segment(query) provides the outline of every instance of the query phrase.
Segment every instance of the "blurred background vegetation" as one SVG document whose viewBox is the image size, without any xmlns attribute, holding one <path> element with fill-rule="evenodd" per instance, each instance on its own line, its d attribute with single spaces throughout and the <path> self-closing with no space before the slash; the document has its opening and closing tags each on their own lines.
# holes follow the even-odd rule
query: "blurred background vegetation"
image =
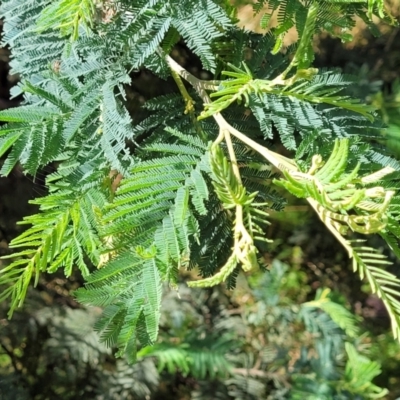
<svg viewBox="0 0 400 400">
<path fill-rule="evenodd" d="M 100 343 L 93 328 L 100 309 L 85 309 L 75 302 L 72 292 L 84 283 L 78 274 L 67 280 L 59 274 L 42 276 L 37 288 L 30 291 L 26 303 L 10 321 L 6 318 L 8 304 L 0 304 L 0 400 L 112 399 L 169 400 L 225 400 L 291 399 L 295 400 L 400 399 L 400 345 L 392 339 L 388 315 L 379 299 L 371 295 L 353 273 L 346 255 L 305 203 L 300 202 L 282 214 L 273 215 L 267 236 L 277 238 L 264 255 L 271 271 L 250 276 L 239 276 L 237 289 L 231 292 L 222 287 L 203 290 L 189 290 L 184 283 L 188 276 L 183 275 L 178 291 L 166 288 L 163 303 L 164 310 L 159 341 L 155 346 L 140 350 L 138 364 L 130 366 L 122 359 L 115 359 L 112 351 Z M 377 24 L 377 38 L 359 21 L 354 31 L 354 41 L 345 44 L 324 35 L 315 39 L 316 66 L 322 68 L 340 68 L 361 78 L 357 93 L 364 101 L 375 105 L 388 127 L 377 144 L 388 148 L 400 160 L 400 29 Z M 10 254 L 7 243 L 23 229 L 16 223 L 35 209 L 27 201 L 45 193 L 44 181 L 52 166 L 35 177 L 26 177 L 16 168 L 8 178 L 0 178 L 0 255 Z M 175 90 L 172 82 L 160 82 L 147 71 L 133 74 L 128 103 L 134 121 L 143 118 L 137 108 L 148 98 Z M 18 99 L 9 100 L 9 89 L 19 78 L 8 74 L 8 49 L 0 49 L 0 109 L 16 106 Z M 197 75 L 203 74 L 198 60 L 181 43 L 174 51 L 181 64 Z M 241 25 L 258 31 L 258 22 L 253 20 L 251 8 L 245 5 L 241 11 Z M 389 255 L 394 261 L 391 272 L 399 274 L 399 263 L 394 255 Z M 384 247 L 378 238 L 371 238 L 369 244 L 379 249 Z M 393 0 L 393 13 L 400 17 L 400 2 Z M 296 39 L 289 36 L 287 44 Z"/>
</svg>

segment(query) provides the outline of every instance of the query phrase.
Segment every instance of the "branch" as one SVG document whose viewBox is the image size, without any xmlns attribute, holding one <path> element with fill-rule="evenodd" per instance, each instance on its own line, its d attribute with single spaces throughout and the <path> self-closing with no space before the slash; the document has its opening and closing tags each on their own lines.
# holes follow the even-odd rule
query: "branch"
<svg viewBox="0 0 400 400">
<path fill-rule="evenodd" d="M 284 168 L 294 171 L 298 171 L 297 167 L 293 161 L 281 155 L 270 150 L 259 144 L 236 129 L 226 121 L 224 117 L 219 113 L 215 113 L 213 117 L 220 128 L 220 130 L 227 131 L 267 159 L 270 163 L 280 170 Z M 166 57 L 166 61 L 171 69 L 185 80 L 190 83 L 206 105 L 212 102 L 206 90 L 217 90 L 217 87 L 213 81 L 209 82 L 197 78 L 177 63 L 168 55 Z"/>
</svg>

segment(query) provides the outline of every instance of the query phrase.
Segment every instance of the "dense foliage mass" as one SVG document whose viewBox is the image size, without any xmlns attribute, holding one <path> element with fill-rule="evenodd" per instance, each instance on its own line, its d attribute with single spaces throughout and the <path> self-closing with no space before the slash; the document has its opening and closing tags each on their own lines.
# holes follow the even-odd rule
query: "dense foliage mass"
<svg viewBox="0 0 400 400">
<path fill-rule="evenodd" d="M 87 283 L 75 293 L 79 303 L 104 308 L 96 324 L 102 341 L 132 362 L 148 353 L 163 358 L 162 365 L 188 370 L 186 350 L 177 348 L 164 352 L 153 346 L 157 339 L 162 310 L 162 282 L 179 291 L 177 274 L 184 269 L 197 269 L 202 279 L 187 282 L 190 287 L 211 287 L 225 281 L 228 288 L 234 288 L 239 273 L 270 269 L 264 255 L 274 238 L 265 237 L 270 213 L 285 213 L 285 205 L 294 196 L 307 202 L 349 255 L 355 269 L 384 303 L 390 316 L 394 338 L 400 338 L 400 279 L 384 269 L 390 262 L 375 249 L 364 245 L 364 235 L 379 234 L 398 257 L 400 253 L 398 175 L 400 164 L 375 142 L 384 127 L 373 107 L 360 102 L 352 93 L 353 78 L 337 71 L 313 69 L 312 36 L 323 31 L 349 42 L 356 15 L 372 26 L 373 15 L 395 25 L 382 0 L 297 0 L 253 2 L 254 13 L 262 13 L 261 24 L 268 30 L 263 36 L 237 27 L 237 11 L 240 4 L 216 0 L 153 1 L 3 0 L 0 13 L 4 21 L 4 42 L 12 50 L 11 70 L 22 78 L 12 94 L 25 96 L 22 106 L 0 112 L 0 120 L 8 123 L 0 129 L 0 155 L 7 155 L 0 172 L 7 176 L 18 162 L 33 177 L 43 167 L 52 163 L 56 170 L 47 177 L 48 194 L 34 201 L 41 210 L 22 222 L 31 226 L 11 243 L 14 261 L 1 270 L 0 281 L 4 286 L 0 299 L 11 299 L 10 317 L 24 299 L 31 281 L 38 282 L 40 273 L 63 269 L 67 277 L 78 267 Z M 147 116 L 132 120 L 127 93 L 133 74 L 145 69 L 166 82 L 175 81 L 176 90 L 148 100 L 143 107 Z M 371 396 L 383 396 L 385 391 L 370 383 L 380 368 L 357 353 L 350 341 L 345 345 L 348 362 L 347 382 L 367 380 Z M 198 78 L 174 58 L 178 46 L 185 46 L 201 61 L 202 71 Z M 353 337 L 344 308 L 338 315 L 321 306 L 328 297 L 320 293 L 314 305 L 322 308 L 330 321 Z M 299 38 L 295 44 L 284 49 L 284 35 L 295 28 Z M 310 313 L 302 312 L 306 329 L 317 329 Z M 353 371 L 355 365 L 365 365 L 371 375 Z M 343 383 L 339 391 L 364 394 Z"/>
</svg>

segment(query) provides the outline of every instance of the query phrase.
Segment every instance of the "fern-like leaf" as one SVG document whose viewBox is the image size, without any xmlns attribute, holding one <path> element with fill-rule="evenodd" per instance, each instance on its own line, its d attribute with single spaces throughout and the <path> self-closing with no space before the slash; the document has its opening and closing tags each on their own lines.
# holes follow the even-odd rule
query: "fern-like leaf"
<svg viewBox="0 0 400 400">
<path fill-rule="evenodd" d="M 358 271 L 360 275 L 361 279 L 366 278 L 371 288 L 372 292 L 378 296 L 384 303 L 390 317 L 393 334 L 395 338 L 400 339 L 400 300 L 398 299 L 400 284 L 400 279 L 393 274 L 382 269 L 391 264 L 384 256 L 374 249 L 364 246 L 357 247 L 357 241 L 352 248 L 353 266 L 354 272 Z"/>
<path fill-rule="evenodd" d="M 74 266 L 78 266 L 84 276 L 89 275 L 89 269 L 84 259 L 85 255 L 89 255 L 93 263 L 97 263 L 99 258 L 99 250 L 101 242 L 97 232 L 97 222 L 93 212 L 93 205 L 102 208 L 105 202 L 104 198 L 96 191 L 92 190 L 75 199 L 68 190 L 63 190 L 33 202 L 41 207 L 41 213 L 25 218 L 22 224 L 29 224 L 33 226 L 11 241 L 10 248 L 19 249 L 24 249 L 4 258 L 19 258 L 0 271 L 0 283 L 7 286 L 0 296 L 1 301 L 11 296 L 10 317 L 17 307 L 21 306 L 33 277 L 37 285 L 40 272 L 48 272 L 52 273 L 63 267 L 66 276 L 70 276 Z"/>
</svg>

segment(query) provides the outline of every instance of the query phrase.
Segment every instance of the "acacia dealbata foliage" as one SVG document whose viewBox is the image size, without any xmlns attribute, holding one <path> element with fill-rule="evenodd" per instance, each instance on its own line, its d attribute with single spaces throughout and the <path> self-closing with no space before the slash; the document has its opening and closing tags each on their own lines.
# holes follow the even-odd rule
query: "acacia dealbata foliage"
<svg viewBox="0 0 400 400">
<path fill-rule="evenodd" d="M 232 289 L 239 273 L 267 269 L 262 254 L 274 238 L 265 237 L 270 211 L 285 213 L 284 205 L 294 196 L 305 200 L 348 253 L 354 268 L 384 303 L 390 315 L 394 337 L 400 338 L 400 279 L 384 269 L 390 263 L 376 250 L 364 245 L 365 235 L 379 234 L 398 257 L 400 236 L 398 180 L 400 163 L 373 144 L 382 127 L 373 108 L 352 97 L 353 78 L 336 71 L 314 69 L 312 37 L 323 31 L 349 42 L 356 15 L 373 27 L 374 15 L 389 24 L 397 24 L 382 0 L 276 0 L 251 2 L 266 32 L 263 36 L 238 27 L 237 14 L 242 2 L 213 0 L 6 0 L 1 3 L 0 14 L 4 21 L 3 43 L 12 49 L 12 72 L 20 75 L 21 81 L 13 90 L 13 96 L 24 94 L 20 107 L 0 112 L 0 155 L 7 155 L 0 172 L 7 176 L 18 162 L 31 176 L 50 163 L 57 169 L 47 177 L 48 195 L 34 200 L 40 211 L 23 219 L 29 228 L 12 242 L 12 262 L 1 270 L 0 281 L 4 287 L 0 299 L 11 299 L 10 315 L 21 305 L 31 282 L 37 284 L 40 273 L 63 270 L 67 278 L 77 267 L 87 282 L 75 295 L 80 303 L 104 308 L 96 327 L 103 341 L 134 362 L 138 347 L 156 343 L 160 318 L 163 282 L 176 289 L 181 269 L 196 269 L 201 278 L 188 282 L 189 287 L 210 287 L 223 282 Z M 145 102 L 146 118 L 134 123 L 127 109 L 126 89 L 131 82 L 131 73 L 146 69 L 158 77 L 175 83 L 176 91 Z M 205 79 L 193 75 L 171 56 L 176 45 L 184 45 L 200 59 Z M 290 29 L 296 29 L 299 40 L 287 49 L 283 40 Z M 274 144 L 278 139 L 293 157 L 284 156 Z"/>
</svg>

